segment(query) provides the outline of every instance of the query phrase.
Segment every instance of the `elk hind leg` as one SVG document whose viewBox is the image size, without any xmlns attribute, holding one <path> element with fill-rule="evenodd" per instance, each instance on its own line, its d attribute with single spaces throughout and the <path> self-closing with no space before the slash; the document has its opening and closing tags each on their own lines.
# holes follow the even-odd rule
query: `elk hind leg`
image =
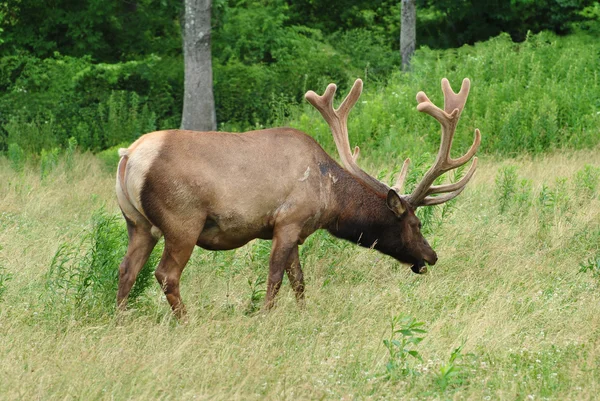
<svg viewBox="0 0 600 401">
<path fill-rule="evenodd" d="M 117 296 L 117 307 L 120 309 L 125 309 L 127 298 L 134 283 L 139 273 L 149 257 L 157 242 L 157 238 L 152 235 L 150 227 L 143 225 L 136 225 L 130 220 L 126 218 L 129 240 L 127 251 L 125 256 L 119 267 L 119 282 Z"/>
<path fill-rule="evenodd" d="M 185 316 L 186 310 L 181 297 L 179 287 L 181 275 L 192 253 L 195 246 L 195 241 L 176 241 L 168 238 L 165 233 L 165 248 L 160 262 L 155 272 L 156 278 L 161 286 L 170 305 L 177 318 L 181 318 Z"/>
</svg>

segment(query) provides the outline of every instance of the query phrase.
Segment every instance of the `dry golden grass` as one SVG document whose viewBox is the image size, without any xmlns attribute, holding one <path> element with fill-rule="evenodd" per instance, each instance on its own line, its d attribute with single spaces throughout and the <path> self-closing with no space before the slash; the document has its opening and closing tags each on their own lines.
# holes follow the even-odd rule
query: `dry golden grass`
<svg viewBox="0 0 600 401">
<path fill-rule="evenodd" d="M 283 287 L 276 310 L 267 314 L 246 314 L 252 293 L 247 281 L 266 276 L 268 243 L 258 242 L 232 252 L 212 253 L 197 249 L 184 274 L 181 290 L 191 315 L 188 324 L 175 323 L 157 284 L 149 287 L 143 300 L 125 315 L 85 318 L 85 311 L 70 315 L 46 305 L 45 275 L 61 242 L 74 242 L 89 225 L 91 213 L 103 206 L 111 213 L 119 213 L 113 192 L 113 176 L 91 155 L 77 155 L 72 172 L 61 165 L 42 181 L 36 167 L 28 166 L 23 173 L 13 172 L 6 159 L 0 159 L 0 258 L 1 274 L 12 276 L 0 301 L 0 399 L 221 399 L 225 400 L 282 399 L 533 399 L 572 400 L 595 399 L 600 392 L 600 279 L 589 273 L 579 273 L 580 264 L 600 255 L 600 206 L 597 188 L 589 199 L 575 178 L 585 165 L 600 166 L 599 151 L 578 151 L 514 160 L 482 159 L 477 177 L 430 237 L 441 259 L 428 275 L 420 276 L 380 255 L 317 233 L 301 250 L 307 284 L 307 309 L 298 310 L 288 284 Z M 394 381 L 384 378 L 389 354 L 382 341 L 390 336 L 390 318 L 403 313 L 425 323 L 424 341 L 416 347 L 424 361 L 409 361 L 413 374 Z M 521 206 L 516 200 L 500 215 L 496 182 L 500 167 L 517 165 L 519 177 L 530 181 L 530 205 Z M 461 363 L 465 375 L 444 390 L 435 382 L 441 366 L 464 340 Z M 559 200 L 543 206 L 537 201 L 544 185 Z"/>
</svg>

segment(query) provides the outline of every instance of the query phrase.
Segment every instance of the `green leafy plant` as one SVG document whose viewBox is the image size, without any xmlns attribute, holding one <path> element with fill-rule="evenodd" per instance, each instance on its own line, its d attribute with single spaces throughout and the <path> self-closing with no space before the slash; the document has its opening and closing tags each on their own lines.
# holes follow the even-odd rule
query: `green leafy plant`
<svg viewBox="0 0 600 401">
<path fill-rule="evenodd" d="M 500 214 L 505 215 L 509 214 L 514 217 L 520 217 L 528 213 L 532 204 L 532 184 L 530 180 L 519 177 L 517 167 L 513 166 L 506 166 L 499 169 L 498 173 L 495 179 L 496 192 L 496 197 L 498 204 Z"/>
<path fill-rule="evenodd" d="M 589 165 L 585 165 L 584 168 L 578 171 L 575 176 L 575 186 L 578 196 L 584 201 L 591 199 L 596 197 L 598 193 L 598 187 L 600 180 L 600 167 L 597 167 Z"/>
<path fill-rule="evenodd" d="M 70 137 L 67 143 L 67 147 L 66 147 L 64 155 L 65 159 L 65 165 L 68 171 L 71 171 L 73 167 L 73 158 L 78 144 L 76 138 L 72 137 Z"/>
<path fill-rule="evenodd" d="M 600 278 L 600 255 L 590 257 L 585 261 L 580 263 L 579 268 L 579 273 L 585 273 L 590 272 L 594 278 Z"/>
<path fill-rule="evenodd" d="M 24 150 L 16 143 L 9 143 L 7 155 L 10 162 L 11 168 L 18 172 L 22 171 L 25 165 L 26 157 Z"/>
<path fill-rule="evenodd" d="M 507 166 L 500 169 L 495 179 L 496 193 L 496 197 L 498 202 L 500 214 L 505 214 L 508 210 L 513 202 L 513 199 L 517 189 L 518 182 L 517 167 L 513 166 Z"/>
<path fill-rule="evenodd" d="M 53 257 L 46 280 L 47 302 L 49 308 L 80 316 L 100 315 L 109 313 L 114 310 L 118 280 L 118 267 L 126 252 L 128 239 L 127 232 L 121 219 L 116 215 L 111 215 L 101 209 L 93 215 L 91 227 L 84 231 L 79 242 L 75 244 L 63 243 Z M 129 296 L 129 300 L 133 303 L 138 299 L 153 280 L 152 267 L 157 263 L 160 251 L 157 246 L 138 276 Z"/>
<path fill-rule="evenodd" d="M 463 340 L 460 346 L 459 346 L 453 350 L 447 362 L 442 363 L 438 371 L 435 376 L 435 382 L 439 389 L 443 392 L 450 388 L 463 384 L 466 380 L 466 372 L 463 365 L 461 363 L 462 356 L 462 351 L 466 342 Z"/>
<path fill-rule="evenodd" d="M 389 355 L 389 359 L 386 368 L 385 378 L 394 381 L 402 377 L 418 374 L 411 366 L 409 362 L 411 358 L 422 361 L 422 358 L 418 351 L 414 349 L 424 338 L 419 336 L 428 332 L 423 328 L 425 322 L 419 322 L 413 317 L 401 314 L 392 318 L 390 323 L 391 327 L 390 337 L 383 340 L 384 345 L 388 351 Z"/>
<path fill-rule="evenodd" d="M 264 277 L 258 277 L 252 281 L 249 277 L 248 280 L 248 284 L 250 288 L 250 293 L 249 302 L 245 312 L 245 314 L 249 315 L 254 313 L 260 309 L 260 303 L 266 294 L 266 290 L 264 289 L 266 281 Z"/>
<path fill-rule="evenodd" d="M 52 171 L 56 168 L 59 159 L 60 149 L 55 147 L 50 150 L 42 149 L 40 156 L 40 176 L 42 180 L 46 178 L 50 173 Z"/>
</svg>

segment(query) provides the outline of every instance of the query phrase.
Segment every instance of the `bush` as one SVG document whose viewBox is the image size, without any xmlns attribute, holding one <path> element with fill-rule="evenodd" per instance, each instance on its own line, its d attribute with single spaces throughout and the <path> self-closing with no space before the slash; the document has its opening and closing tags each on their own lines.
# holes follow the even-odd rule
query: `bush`
<svg viewBox="0 0 600 401">
<path fill-rule="evenodd" d="M 118 267 L 126 252 L 128 240 L 127 233 L 122 219 L 115 215 L 109 215 L 102 209 L 94 214 L 90 228 L 86 229 L 78 243 L 63 243 L 54 256 L 47 277 L 46 285 L 47 293 L 47 305 L 50 310 L 63 314 L 80 318 L 86 316 L 94 317 L 112 313 L 115 307 L 118 284 Z M 155 249 L 140 273 L 132 289 L 129 297 L 130 303 L 135 303 L 153 280 L 153 268 L 158 262 L 160 249 Z"/>
<path fill-rule="evenodd" d="M 15 143 L 11 143 L 8 147 L 7 155 L 11 166 L 14 170 L 19 172 L 23 170 L 25 164 L 26 158 L 25 152 L 23 150 L 19 145 Z"/>
<path fill-rule="evenodd" d="M 0 144 L 17 143 L 27 154 L 38 154 L 44 149 L 49 150 L 56 146 L 67 147 L 69 138 L 74 137 L 82 149 L 101 150 L 125 141 L 132 141 L 142 134 L 160 127 L 172 128 L 178 124 L 181 107 L 181 95 L 173 95 L 180 92 L 183 72 L 173 68 L 172 61 L 151 57 L 139 61 L 113 64 L 93 64 L 87 56 L 79 59 L 55 54 L 53 58 L 40 59 L 27 55 L 6 57 L 0 60 L 0 86 L 5 91 L 0 96 Z"/>
<path fill-rule="evenodd" d="M 366 85 L 361 100 L 355 107 L 349 119 L 349 130 L 352 145 L 362 146 L 364 155 L 375 160 L 393 160 L 396 164 L 408 156 L 412 157 L 426 153 L 435 154 L 439 145 L 439 124 L 433 118 L 416 112 L 414 97 L 418 91 L 424 90 L 436 105 L 443 106 L 443 98 L 439 83 L 442 77 L 447 77 L 454 89 L 458 90 L 463 77 L 471 78 L 471 90 L 454 139 L 453 156 L 466 151 L 473 141 L 474 128 L 479 128 L 482 134 L 481 153 L 516 155 L 524 152 L 537 153 L 568 147 L 573 148 L 593 147 L 600 142 L 600 85 L 593 65 L 597 65 L 600 43 L 583 34 L 561 37 L 546 32 L 529 36 L 524 43 L 514 43 L 506 33 L 484 43 L 448 50 L 419 49 L 413 58 L 411 73 L 396 72 L 384 86 Z M 295 117 L 290 125 L 310 133 L 331 152 L 335 150 L 328 127 L 312 107 L 305 106 L 304 112 Z M 339 90 L 336 100 L 337 105 L 347 92 Z M 326 86 L 322 86 L 314 89 L 321 94 Z"/>
</svg>

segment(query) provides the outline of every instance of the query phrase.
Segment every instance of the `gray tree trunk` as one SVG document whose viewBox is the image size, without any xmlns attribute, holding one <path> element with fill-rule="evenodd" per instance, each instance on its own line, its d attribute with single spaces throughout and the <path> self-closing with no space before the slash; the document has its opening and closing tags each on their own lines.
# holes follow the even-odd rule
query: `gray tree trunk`
<svg viewBox="0 0 600 401">
<path fill-rule="evenodd" d="M 402 69 L 405 71 L 409 69 L 410 65 L 410 60 L 415 51 L 416 41 L 416 9 L 415 0 L 401 0 L 401 22 L 400 45 L 400 51 L 402 59 Z"/>
<path fill-rule="evenodd" d="M 216 130 L 216 119 L 214 103 L 211 51 L 211 0 L 184 0 L 183 37 L 184 63 L 185 67 L 184 80 L 184 99 L 181 128 L 190 130 L 203 131 L 209 131 Z"/>
</svg>

